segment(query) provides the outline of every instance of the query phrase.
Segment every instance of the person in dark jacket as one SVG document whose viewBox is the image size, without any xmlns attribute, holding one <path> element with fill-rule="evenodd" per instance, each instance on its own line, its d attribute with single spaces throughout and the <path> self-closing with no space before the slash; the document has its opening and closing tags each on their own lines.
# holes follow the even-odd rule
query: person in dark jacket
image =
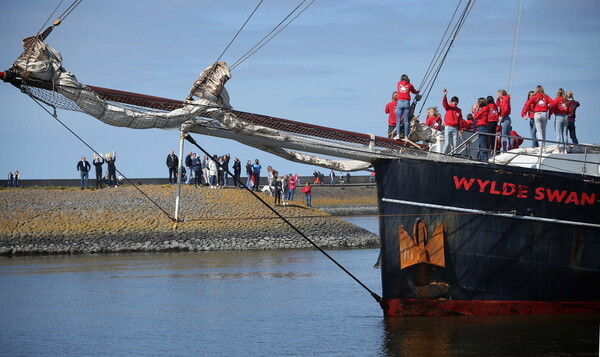
<svg viewBox="0 0 600 357">
<path fill-rule="evenodd" d="M 176 174 L 179 163 L 178 157 L 175 155 L 173 150 L 171 150 L 166 160 L 166 164 L 169 170 L 169 184 L 174 184 L 176 180 Z"/>
<path fill-rule="evenodd" d="M 192 156 L 192 152 L 189 152 L 187 156 L 185 158 L 186 178 L 185 184 L 190 184 L 190 183 L 192 176 L 192 169 L 193 165 Z"/>
<path fill-rule="evenodd" d="M 241 176 L 241 164 L 240 160 L 236 157 L 234 157 L 233 169 L 234 171 L 234 185 L 236 186 L 240 186 L 241 184 L 240 178 Z"/>
<path fill-rule="evenodd" d="M 114 156 L 108 156 L 106 159 L 107 166 L 108 180 L 108 187 L 112 186 L 117 187 L 116 167 L 115 164 L 116 159 L 116 155 Z"/>
<path fill-rule="evenodd" d="M 81 180 L 81 189 L 84 189 L 84 187 L 88 187 L 88 185 L 89 171 L 91 167 L 90 163 L 86 161 L 86 158 L 87 157 L 83 156 L 77 165 L 77 170 L 80 174 Z"/>
<path fill-rule="evenodd" d="M 103 188 L 102 171 L 102 166 L 105 162 L 103 158 L 101 157 L 95 157 L 94 160 L 93 165 L 95 166 L 96 182 L 96 189 L 101 188 Z"/>
</svg>

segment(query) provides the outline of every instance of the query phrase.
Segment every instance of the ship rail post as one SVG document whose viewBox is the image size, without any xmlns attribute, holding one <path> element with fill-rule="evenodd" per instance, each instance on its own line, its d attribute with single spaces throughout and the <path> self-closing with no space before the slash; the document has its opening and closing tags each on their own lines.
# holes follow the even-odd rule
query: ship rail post
<svg viewBox="0 0 600 357">
<path fill-rule="evenodd" d="M 587 156 L 588 148 L 586 147 L 584 147 L 584 154 L 582 170 L 581 171 L 583 176 L 587 175 L 586 174 L 587 160 Z"/>
</svg>

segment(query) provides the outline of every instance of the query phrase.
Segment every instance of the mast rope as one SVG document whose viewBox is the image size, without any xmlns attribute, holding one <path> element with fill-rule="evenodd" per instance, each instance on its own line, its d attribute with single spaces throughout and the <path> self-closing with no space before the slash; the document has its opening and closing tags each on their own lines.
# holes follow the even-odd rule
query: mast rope
<svg viewBox="0 0 600 357">
<path fill-rule="evenodd" d="M 215 63 L 219 61 L 232 44 L 241 32 L 252 17 L 258 9 L 264 0 L 260 0 L 256 7 L 255 8 L 240 28 L 229 43 L 215 62 Z"/>
<path fill-rule="evenodd" d="M 265 39 L 271 35 L 275 31 L 292 15 L 307 1 L 304 0 L 293 10 L 276 26 L 266 35 L 259 41 L 249 50 L 237 60 L 234 62 L 230 68 L 232 70 L 253 55 L 282 31 L 313 4 L 317 0 L 313 0 L 293 18 L 278 31 L 265 41 Z"/>
<path fill-rule="evenodd" d="M 234 178 L 235 184 L 242 186 L 271 211 L 284 222 L 307 241 L 335 264 L 343 271 L 360 285 L 371 294 L 371 295 L 378 303 L 382 303 L 382 298 L 370 289 L 363 283 L 326 252 L 281 214 L 249 188 L 244 185 L 225 167 L 220 162 L 216 161 L 215 162 L 218 166 Z M 187 133 L 184 137 L 190 143 L 195 146 L 212 160 L 212 156 L 203 148 Z"/>
<path fill-rule="evenodd" d="M 54 113 L 52 113 L 36 99 L 30 94 L 26 93 L 29 97 L 45 111 L 49 114 L 59 123 L 80 141 L 86 146 L 94 153 L 100 157 L 103 156 L 99 153 L 90 145 L 82 138 L 78 135 L 71 129 L 62 121 L 58 117 L 55 106 L 54 109 Z M 144 196 L 168 217 L 171 221 L 175 222 L 176 220 L 163 208 L 159 204 L 140 189 L 138 185 L 137 185 L 128 178 L 120 171 L 115 167 L 115 171 L 117 172 L 128 182 Z"/>
<path fill-rule="evenodd" d="M 422 102 L 421 107 L 417 116 L 421 113 L 430 94 L 434 84 L 441 70 L 458 34 L 462 28 L 466 20 L 476 1 L 477 0 L 469 0 L 463 9 L 461 14 L 449 36 L 444 40 L 445 35 L 447 34 L 447 29 L 442 38 L 442 42 L 444 42 L 445 51 L 438 52 L 437 50 L 431 63 L 437 65 L 430 65 L 430 69 L 423 80 L 422 88 L 426 93 L 425 98 Z M 461 0 L 457 6 L 455 13 L 455 15 L 462 2 Z M 454 14 L 448 25 L 449 28 L 455 16 Z M 416 99 L 412 105 L 416 107 Z"/>
<path fill-rule="evenodd" d="M 516 17 L 515 25 L 514 29 L 513 42 L 512 52 L 509 69 L 508 93 L 508 94 L 512 94 L 512 90 L 514 75 L 516 60 L 517 45 L 520 29 L 521 16 L 522 8 L 522 0 L 519 0 Z"/>
</svg>

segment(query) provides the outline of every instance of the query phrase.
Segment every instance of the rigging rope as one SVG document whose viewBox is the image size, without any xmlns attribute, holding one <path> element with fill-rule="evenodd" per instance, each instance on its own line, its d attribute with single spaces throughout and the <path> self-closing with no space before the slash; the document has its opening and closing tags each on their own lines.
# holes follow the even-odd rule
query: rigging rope
<svg viewBox="0 0 600 357">
<path fill-rule="evenodd" d="M 465 22 L 476 1 L 477 0 L 469 0 L 465 6 L 451 33 L 445 41 L 444 48 L 445 46 L 445 51 L 439 53 L 432 61 L 432 63 L 438 63 L 433 68 L 430 64 L 432 71 L 425 77 L 429 79 L 423 84 L 423 88 L 426 92 L 425 98 L 422 102 L 421 108 L 419 110 L 419 114 L 421 113 L 430 94 L 434 84 L 449 53 L 457 36 Z M 456 11 L 460 7 L 462 0 L 458 4 Z M 449 27 L 455 16 L 450 20 Z M 416 101 L 412 103 L 416 106 Z"/>
<path fill-rule="evenodd" d="M 256 7 L 255 8 L 235 35 L 229 43 L 215 62 L 216 63 L 219 61 L 231 45 L 238 36 L 260 6 L 264 0 L 260 0 Z"/>
<path fill-rule="evenodd" d="M 317 0 L 313 0 L 283 27 L 267 40 L 264 40 L 269 36 L 289 18 L 293 13 L 297 11 L 299 7 L 307 1 L 304 0 L 292 11 L 276 26 L 266 35 L 249 50 L 236 61 L 232 65 L 230 68 L 232 70 L 240 64 L 246 60 L 259 50 L 276 36 L 282 31 L 313 4 Z M 263 43 L 261 42 L 266 41 Z"/>
<path fill-rule="evenodd" d="M 512 94 L 512 90 L 514 75 L 516 59 L 516 55 L 518 38 L 520 30 L 521 15 L 522 9 L 522 0 L 519 0 L 519 5 L 518 3 L 517 10 L 516 19 L 513 38 L 513 45 L 511 58 L 510 63 L 509 71 L 508 94 Z"/>
<path fill-rule="evenodd" d="M 382 298 L 370 289 L 363 283 L 326 252 L 282 215 L 253 191 L 244 185 L 225 167 L 219 162 L 215 161 L 216 164 L 234 179 L 235 184 L 242 186 L 271 211 L 313 246 L 323 254 L 354 280 L 372 295 L 371 296 L 379 303 L 382 303 Z M 213 157 L 192 138 L 189 133 L 184 136 L 186 140 L 195 146 L 205 154 L 211 158 Z"/>
<path fill-rule="evenodd" d="M 27 93 L 30 98 L 43 109 L 49 114 L 59 123 L 73 135 L 92 151 L 92 152 L 102 158 L 102 154 L 99 153 L 93 148 L 84 140 L 71 129 L 63 122 L 59 119 L 56 112 L 56 108 L 54 108 L 54 113 L 52 113 L 45 107 L 36 99 L 31 95 Z M 128 182 L 159 209 L 161 211 L 172 221 L 176 220 L 163 208 L 155 201 L 144 192 L 133 182 L 115 167 L 115 171 L 117 172 Z"/>
</svg>

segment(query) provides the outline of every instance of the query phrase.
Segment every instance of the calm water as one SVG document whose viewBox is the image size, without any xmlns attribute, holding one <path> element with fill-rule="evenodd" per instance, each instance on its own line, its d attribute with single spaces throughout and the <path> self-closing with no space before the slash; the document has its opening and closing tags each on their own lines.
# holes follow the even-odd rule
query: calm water
<svg viewBox="0 0 600 357">
<path fill-rule="evenodd" d="M 0 258 L 0 356 L 204 356 L 511 356 L 598 355 L 599 317 L 587 315 L 417 318 L 384 319 L 378 305 L 368 293 L 315 250 L 314 251 L 234 252 L 137 254 Z M 329 253 L 375 292 L 381 292 L 379 270 L 372 268 L 379 250 L 366 250 L 334 250 Z M 376 220 L 364 225 L 376 228 Z"/>
</svg>

